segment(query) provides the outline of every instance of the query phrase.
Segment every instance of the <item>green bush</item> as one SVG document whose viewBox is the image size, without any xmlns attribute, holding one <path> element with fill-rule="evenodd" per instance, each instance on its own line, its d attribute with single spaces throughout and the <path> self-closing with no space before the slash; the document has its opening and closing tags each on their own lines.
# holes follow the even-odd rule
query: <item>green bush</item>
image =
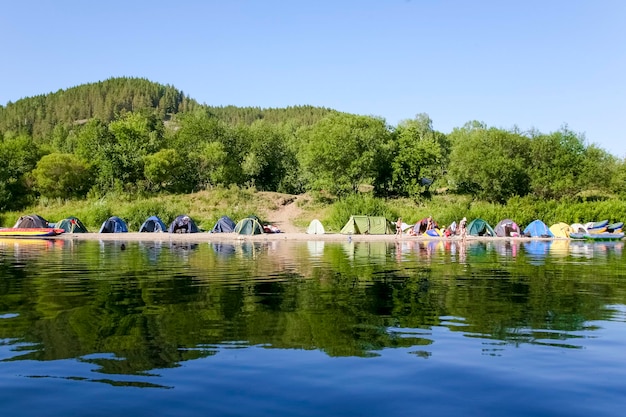
<svg viewBox="0 0 626 417">
<path fill-rule="evenodd" d="M 114 215 L 112 211 L 111 207 L 106 199 L 101 199 L 90 205 L 87 211 L 83 215 L 81 219 L 84 223 L 92 227 L 98 227 L 111 216 Z"/>
<path fill-rule="evenodd" d="M 179 214 L 188 214 L 185 209 L 178 204 L 168 204 L 160 200 L 154 199 L 140 200 L 125 207 L 118 215 L 123 218 L 126 222 L 130 231 L 138 231 L 141 226 L 146 219 L 152 216 L 157 216 L 168 226 Z"/>
</svg>

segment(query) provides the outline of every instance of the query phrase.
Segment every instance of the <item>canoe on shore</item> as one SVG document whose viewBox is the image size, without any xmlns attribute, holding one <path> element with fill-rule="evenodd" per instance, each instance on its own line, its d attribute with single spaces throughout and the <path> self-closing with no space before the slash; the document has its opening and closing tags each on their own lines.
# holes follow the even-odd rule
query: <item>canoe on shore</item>
<svg viewBox="0 0 626 417">
<path fill-rule="evenodd" d="M 0 237 L 44 237 L 55 236 L 64 233 L 64 229 L 54 228 L 0 228 Z"/>
</svg>

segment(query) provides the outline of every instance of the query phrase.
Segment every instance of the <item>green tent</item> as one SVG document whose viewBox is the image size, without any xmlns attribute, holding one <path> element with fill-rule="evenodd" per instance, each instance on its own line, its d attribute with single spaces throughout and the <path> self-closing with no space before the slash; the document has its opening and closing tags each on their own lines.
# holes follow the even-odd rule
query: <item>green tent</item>
<svg viewBox="0 0 626 417">
<path fill-rule="evenodd" d="M 375 235 L 394 234 L 393 226 L 391 222 L 384 217 L 380 216 L 352 215 L 344 227 L 340 231 L 341 234 L 370 234 Z"/>
<path fill-rule="evenodd" d="M 87 229 L 81 221 L 75 217 L 71 216 L 56 223 L 55 228 L 57 228 L 65 230 L 65 233 L 88 233 Z"/>
<path fill-rule="evenodd" d="M 239 221 L 236 225 L 234 229 L 234 233 L 245 235 L 255 235 L 264 233 L 263 227 L 259 220 L 256 216 L 251 216 L 243 219 Z"/>
<path fill-rule="evenodd" d="M 467 227 L 467 234 L 471 236 L 491 236 L 495 238 L 496 234 L 493 228 L 483 219 L 478 218 L 471 221 Z"/>
</svg>

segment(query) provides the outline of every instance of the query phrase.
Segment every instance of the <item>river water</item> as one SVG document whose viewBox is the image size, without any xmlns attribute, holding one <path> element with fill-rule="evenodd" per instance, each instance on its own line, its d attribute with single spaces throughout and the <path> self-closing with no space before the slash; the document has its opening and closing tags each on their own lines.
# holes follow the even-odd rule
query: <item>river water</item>
<svg viewBox="0 0 626 417">
<path fill-rule="evenodd" d="M 0 239 L 0 412 L 2 416 L 271 416 L 622 416 L 626 407 L 626 275 L 623 242 L 525 241 L 452 242 L 405 240 L 394 242 L 251 241 L 197 242 L 142 242 Z"/>
</svg>

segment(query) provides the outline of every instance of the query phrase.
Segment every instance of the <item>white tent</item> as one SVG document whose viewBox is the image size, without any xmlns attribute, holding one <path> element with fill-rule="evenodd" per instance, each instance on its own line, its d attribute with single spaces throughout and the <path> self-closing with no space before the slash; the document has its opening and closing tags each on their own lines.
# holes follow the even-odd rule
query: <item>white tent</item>
<svg viewBox="0 0 626 417">
<path fill-rule="evenodd" d="M 321 222 L 317 219 L 313 219 L 310 223 L 307 229 L 306 233 L 309 234 L 325 234 L 325 230 Z"/>
</svg>

